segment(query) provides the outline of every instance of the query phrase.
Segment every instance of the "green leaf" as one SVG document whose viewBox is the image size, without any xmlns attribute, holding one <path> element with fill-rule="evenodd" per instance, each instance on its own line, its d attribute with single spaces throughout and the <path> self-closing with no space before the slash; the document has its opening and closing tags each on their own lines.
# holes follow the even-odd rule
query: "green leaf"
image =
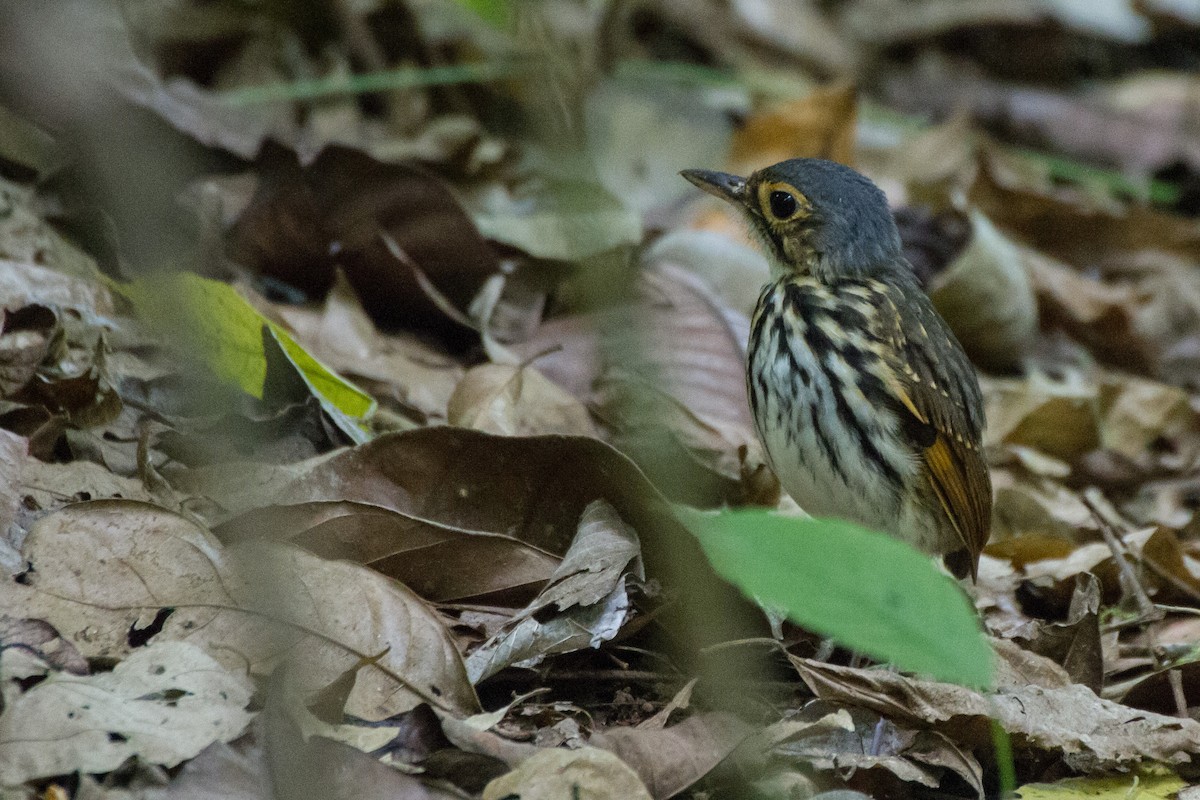
<svg viewBox="0 0 1200 800">
<path fill-rule="evenodd" d="M 459 0 L 460 4 L 471 10 L 488 23 L 497 28 L 503 28 L 507 26 L 510 18 L 509 0 Z"/>
<path fill-rule="evenodd" d="M 906 670 L 973 687 L 988 687 L 992 679 L 992 655 L 969 600 L 953 580 L 936 569 L 930 558 L 898 540 L 843 521 L 787 518 L 762 510 L 738 509 L 712 515 L 681 510 L 682 521 L 696 534 L 715 570 L 761 604 L 784 611 L 792 621 L 858 651 Z"/>
<path fill-rule="evenodd" d="M 220 379 L 233 383 L 256 398 L 261 398 L 268 368 L 262 333 L 265 326 L 314 394 L 324 406 L 336 409 L 349 418 L 360 419 L 372 413 L 376 405 L 373 398 L 329 369 L 308 353 L 281 327 L 265 318 L 228 284 L 185 272 L 151 276 L 129 283 L 111 285 L 132 303 L 138 316 L 154 328 L 194 349 Z"/>
</svg>

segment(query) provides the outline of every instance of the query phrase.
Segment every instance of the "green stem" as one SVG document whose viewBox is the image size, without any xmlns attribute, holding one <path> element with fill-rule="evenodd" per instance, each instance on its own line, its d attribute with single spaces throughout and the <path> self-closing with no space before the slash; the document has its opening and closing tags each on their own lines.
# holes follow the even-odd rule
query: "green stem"
<svg viewBox="0 0 1200 800">
<path fill-rule="evenodd" d="M 524 72 L 528 68 L 513 62 L 492 62 L 422 68 L 410 67 L 360 74 L 286 83 L 268 84 L 223 92 L 219 95 L 223 101 L 235 107 L 285 101 L 309 100 L 393 90 L 466 83 L 482 83 L 509 78 Z"/>
<path fill-rule="evenodd" d="M 991 722 L 991 727 L 994 751 L 999 775 L 1000 798 L 1009 798 L 1014 795 L 1016 788 L 1016 776 L 1011 741 L 1008 732 L 994 718 Z"/>
</svg>

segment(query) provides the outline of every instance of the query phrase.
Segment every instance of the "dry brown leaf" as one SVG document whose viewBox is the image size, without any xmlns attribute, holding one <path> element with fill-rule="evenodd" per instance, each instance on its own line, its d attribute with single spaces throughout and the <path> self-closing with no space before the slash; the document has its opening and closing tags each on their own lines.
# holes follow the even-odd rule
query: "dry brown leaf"
<svg viewBox="0 0 1200 800">
<path fill-rule="evenodd" d="M 665 800 L 678 794 L 699 781 L 736 749 L 752 730 L 745 722 L 727 713 L 708 712 L 693 716 L 676 725 L 661 729 L 614 728 L 594 732 L 590 743 L 613 752 L 638 773 L 655 800 Z"/>
<path fill-rule="evenodd" d="M 730 4 L 735 16 L 731 21 L 738 32 L 755 44 L 761 43 L 772 50 L 778 48 L 791 57 L 814 66 L 817 73 L 834 75 L 849 74 L 862 56 L 858 43 L 841 35 L 833 21 L 819 3 L 811 2 L 761 4 L 743 1 Z M 708 26 L 707 15 L 697 15 L 697 24 Z M 712 28 L 713 35 L 720 35 L 720 28 Z"/>
<path fill-rule="evenodd" d="M 553 574 L 561 559 L 507 535 L 461 529 L 377 506 L 348 502 L 314 502 L 254 509 L 223 523 L 213 531 L 227 544 L 252 539 L 289 541 L 327 559 L 341 559 L 365 565 L 408 586 L 426 599 L 439 602 L 476 600 L 483 596 L 499 594 L 510 602 L 525 603 Z"/>
<path fill-rule="evenodd" d="M 761 249 L 713 231 L 684 228 L 667 233 L 649 245 L 643 255 L 643 261 L 648 269 L 657 269 L 664 264 L 682 266 L 695 275 L 717 295 L 729 308 L 748 318 L 752 315 L 763 286 L 771 280 L 769 264 Z"/>
<path fill-rule="evenodd" d="M 607 751 L 593 747 L 584 747 L 574 750 L 554 748 L 542 750 L 523 762 L 513 771 L 491 781 L 484 790 L 482 800 L 504 800 L 516 796 L 526 800 L 558 800 L 568 796 L 582 800 L 650 800 L 651 796 L 638 778 L 638 774 L 616 756 Z"/>
<path fill-rule="evenodd" d="M 443 734 L 456 747 L 467 753 L 487 757 L 510 767 L 515 767 L 540 751 L 540 748 L 525 742 L 514 741 L 489 730 L 482 730 L 468 721 L 434 710 Z"/>
<path fill-rule="evenodd" d="M 43 218 L 45 213 L 39 187 L 17 184 L 0 175 L 0 196 L 4 199 L 5 213 L 0 219 L 0 307 L 8 308 L 11 301 L 23 306 L 29 302 L 40 302 L 63 308 L 76 308 L 88 319 L 95 319 L 89 313 L 102 315 L 112 310 L 111 294 L 100 284 L 96 260 L 59 232 Z M 29 292 L 21 302 L 19 292 Z"/>
<path fill-rule="evenodd" d="M 656 492 L 631 463 L 612 448 L 595 439 L 563 436 L 502 437 L 460 428 L 436 427 L 380 436 L 366 444 L 292 465 L 230 464 L 180 475 L 180 485 L 201 489 L 235 512 L 268 506 L 312 502 L 354 502 L 378 506 L 459 529 L 505 535 L 517 538 L 549 553 L 564 554 L 574 537 L 581 513 L 592 500 L 603 496 L 638 530 L 667 525 L 682 532 L 655 504 Z"/>
<path fill-rule="evenodd" d="M 118 89 L 132 102 L 155 113 L 178 130 L 206 146 L 222 148 L 246 160 L 254 159 L 266 141 L 311 147 L 297 128 L 291 103 L 281 102 L 233 105 L 185 78 L 179 77 L 163 80 L 149 69 L 139 64 L 134 64 L 121 71 L 117 77 Z"/>
<path fill-rule="evenodd" d="M 1143 587 L 1161 602 L 1178 602 L 1193 603 L 1200 594 L 1200 571 L 1191 568 L 1175 532 L 1165 527 L 1153 526 L 1122 535 L 1121 542 L 1132 555 Z M 1027 565 L 1024 570 L 1031 579 L 1043 577 L 1072 584 L 1077 576 L 1084 573 L 1092 573 L 1099 579 L 1105 603 L 1116 603 L 1122 596 L 1123 589 L 1118 567 L 1113 558 L 1112 550 L 1105 543 L 1094 543 L 1081 546 L 1064 558 L 1041 560 Z"/>
<path fill-rule="evenodd" d="M 1065 621 L 1042 624 L 1027 646 L 1031 651 L 1050 658 L 1063 667 L 1074 681 L 1091 689 L 1099 695 L 1103 684 L 1104 668 L 1099 621 L 1100 599 L 1100 582 L 1094 574 L 1082 573 L 1075 576 L 1075 587 Z"/>
<path fill-rule="evenodd" d="M 1085 163 L 1113 165 L 1130 175 L 1144 175 L 1173 164 L 1184 163 L 1194 167 L 1200 164 L 1200 142 L 1185 120 L 1192 110 L 1188 104 L 1197 91 L 1195 77 L 1188 71 L 1135 71 L 1128 77 L 1111 82 L 1097 82 L 1086 91 L 1064 91 L 1060 88 L 994 80 L 962 70 L 960 61 L 940 60 L 931 68 L 890 78 L 883 94 L 896 105 L 929 117 L 940 118 L 956 113 L 974 120 L 977 125 L 1002 133 L 1049 152 Z M 1049 47 L 1040 43 L 1032 77 L 1035 84 L 1047 80 L 1046 57 Z M 1069 64 L 1066 68 L 1074 74 L 1078 64 Z M 1132 7 L 1125 4 L 1114 4 L 1109 8 Z M 952 1 L 949 5 L 971 5 Z"/>
<path fill-rule="evenodd" d="M 86 280 L 63 272 L 32 264 L 0 259 L 0 308 L 11 312 L 34 304 L 76 311 L 86 319 L 91 320 L 115 314 L 115 306 L 110 293 L 98 281 Z"/>
<path fill-rule="evenodd" d="M 806 684 L 822 700 L 872 709 L 893 719 L 929 726 L 971 746 L 988 741 L 987 719 L 994 719 L 1025 746 L 1059 754 L 1072 769 L 1088 771 L 1119 768 L 1144 761 L 1184 763 L 1200 748 L 1200 722 L 1138 711 L 1097 697 L 1089 688 L 1073 683 L 1064 671 L 1048 659 L 1021 650 L 1013 643 L 992 639 L 998 657 L 997 688 L 991 695 L 952 685 L 907 678 L 897 674 L 848 668 L 792 657 L 792 661 Z M 971 733 L 964 729 L 971 722 Z"/>
<path fill-rule="evenodd" d="M 469 369 L 459 382 L 448 402 L 447 417 L 449 424 L 501 435 L 518 436 L 544 434 L 596 436 L 596 429 L 587 410 L 581 402 L 544 376 L 535 367 L 528 365 L 484 364 Z"/>
<path fill-rule="evenodd" d="M 223 650 L 230 666 L 261 662 L 264 650 L 271 647 L 265 626 L 254 626 L 239 612 L 228 561 L 218 542 L 195 523 L 163 508 L 128 500 L 101 500 L 74 504 L 38 519 L 31 528 L 21 553 L 29 566 L 24 583 L 8 581 L 0 585 L 0 609 L 12 616 L 18 608 L 53 625 L 87 657 L 123 658 L 134 650 L 129 641 L 131 632 L 159 629 L 154 638 L 191 642 L 221 660 Z M 161 610 L 165 618 L 155 622 Z"/>
<path fill-rule="evenodd" d="M 603 372 L 598 414 L 608 423 L 614 444 L 633 458 L 670 497 L 694 505 L 706 506 L 745 500 L 744 476 L 754 472 L 752 465 L 765 462 L 751 416 L 745 382 L 745 350 L 749 333 L 749 319 L 725 305 L 697 276 L 674 264 L 661 263 L 654 269 L 641 271 L 638 304 L 607 321 L 612 355 Z"/>
<path fill-rule="evenodd" d="M 955 30 L 997 26 L 1011 26 L 1021 31 L 1039 24 L 1058 24 L 1079 33 L 1138 41 L 1137 33 L 1146 33 L 1146 21 L 1135 14 L 1133 8 L 1120 4 L 1084 10 L 1077 7 L 1039 0 L 1006 0 L 999 2 L 984 0 L 918 0 L 904 3 L 855 2 L 850 4 L 845 22 L 857 38 L 881 46 L 935 37 Z"/>
<path fill-rule="evenodd" d="M 31 619 L 19 619 L 0 615 L 0 638 L 5 649 L 20 648 L 52 670 L 80 675 L 88 675 L 89 669 L 87 661 L 72 644 L 61 637 L 57 630 L 43 620 Z"/>
<path fill-rule="evenodd" d="M 368 720 L 381 720 L 425 702 L 460 714 L 478 711 L 478 700 L 468 683 L 462 662 L 439 616 L 405 586 L 358 566 L 342 561 L 326 561 L 297 548 L 248 541 L 233 551 L 256 594 L 250 608 L 289 627 L 292 638 L 287 669 L 302 693 L 313 696 L 358 664 L 362 664 L 345 707 L 345 713 Z"/>
<path fill-rule="evenodd" d="M 640 563 L 640 548 L 636 532 L 623 521 L 612 505 L 602 499 L 589 503 L 580 517 L 578 530 L 573 542 L 552 576 L 549 584 L 525 613 L 531 615 L 554 604 L 560 612 L 577 605 L 591 605 L 600 601 L 610 593 L 622 574 L 628 571 L 640 579 L 645 579 Z"/>
<path fill-rule="evenodd" d="M 1104 447 L 1130 459 L 1144 458 L 1154 442 L 1165 441 L 1184 444 L 1181 463 L 1189 463 L 1192 455 L 1200 446 L 1196 436 L 1200 431 L 1200 419 L 1191 404 L 1189 394 L 1180 388 L 1148 380 L 1120 375 L 1104 375 L 1100 390 L 1101 422 L 1100 435 Z"/>
<path fill-rule="evenodd" d="M 821 701 L 817 701 L 757 732 L 743 742 L 735 755 L 737 762 L 753 773 L 782 761 L 843 775 L 847 769 L 890 773 L 896 780 L 936 787 L 940 784 L 940 769 L 927 769 L 931 767 L 953 770 L 983 797 L 982 772 L 976 758 L 934 732 L 903 730 L 887 722 L 881 729 L 879 716 L 858 709 L 831 711 L 831 706 Z M 885 776 L 877 774 L 867 779 L 872 787 Z"/>
<path fill-rule="evenodd" d="M 5 310 L 0 328 L 0 397 L 15 397 L 34 377 L 43 363 L 51 357 L 51 345 L 63 331 L 58 314 L 49 307 L 42 305 L 31 305 L 15 310 Z"/>
<path fill-rule="evenodd" d="M 48 463 L 35 459 L 29 459 L 26 463 L 21 485 L 22 495 L 30 498 L 40 509 L 56 508 L 64 504 L 80 500 L 123 499 L 161 504 L 165 498 L 146 488 L 141 480 L 121 476 L 94 462 L 79 460 L 63 463 Z"/>
<path fill-rule="evenodd" d="M 790 158 L 808 157 L 829 159 L 848 165 L 853 165 L 857 100 L 856 89 L 848 85 L 839 85 L 816 90 L 801 99 L 786 101 L 751 115 L 734 135 L 729 158 L 729 168 L 737 174 L 746 175 L 756 170 Z"/>
<path fill-rule="evenodd" d="M 1154 366 L 1159 345 L 1139 328 L 1139 312 L 1147 300 L 1132 287 L 1088 278 L 1069 266 L 1029 249 L 1024 249 L 1024 262 L 1037 293 L 1041 311 L 1043 326 L 1051 330 L 1060 329 L 1085 345 L 1100 358 L 1111 364 L 1138 372 L 1149 372 Z"/>
<path fill-rule="evenodd" d="M 636 727 L 640 729 L 662 729 L 666 727 L 672 714 L 680 710 L 685 710 L 690 707 L 693 691 L 699 678 L 693 678 L 684 685 L 666 705 L 652 716 L 639 723 Z"/>
<path fill-rule="evenodd" d="M 360 717 L 378 719 L 412 707 L 423 700 L 465 713 L 478 708 L 457 654 L 439 618 L 403 586 L 356 565 L 325 560 L 283 545 L 244 545 L 236 558 L 196 523 L 164 509 L 130 501 L 95 501 L 73 505 L 36 521 L 25 543 L 23 555 L 30 565 L 23 583 L 0 583 L 0 611 L 12 616 L 16 608 L 49 622 L 88 657 L 124 658 L 147 641 L 187 641 L 232 667 L 268 673 L 280 657 L 292 656 L 294 666 L 306 667 L 307 691 L 317 692 L 363 658 L 382 656 L 361 672 L 347 709 Z"/>
<path fill-rule="evenodd" d="M 989 447 L 1000 443 L 1024 445 L 1063 461 L 1070 462 L 1101 445 L 1099 398 L 1098 387 L 1090 380 L 1075 372 L 1067 372 L 1061 381 L 1035 372 L 1025 379 L 987 379 L 982 381 L 988 426 L 985 432 L 985 442 Z"/>
<path fill-rule="evenodd" d="M 755 439 L 744 379 L 745 353 L 749 335 L 749 317 L 725 305 L 701 279 L 679 266 L 663 263 L 654 270 L 643 271 L 638 289 L 642 299 L 637 320 L 644 349 L 637 354 L 637 369 L 644 369 L 652 375 L 656 386 L 704 424 L 724 432 L 736 445 Z"/>
<path fill-rule="evenodd" d="M 873 172 L 888 183 L 897 182 L 919 198 L 924 200 L 924 194 L 929 186 L 952 186 L 966 188 L 975 171 L 978 134 L 973 129 L 970 115 L 959 112 L 953 114 L 944 122 L 922 131 L 876 157 L 881 163 Z M 938 200 L 946 196 L 945 187 L 937 190 Z"/>
<path fill-rule="evenodd" d="M 1078 495 L 1056 482 L 1049 480 L 1034 481 L 1018 480 L 1011 471 L 996 469 L 992 473 L 995 502 L 993 517 L 992 543 L 999 543 L 1014 537 L 1040 537 L 1039 541 L 1057 540 L 1067 547 L 1082 536 L 1090 536 L 1097 528 L 1091 513 Z M 1024 560 L 1029 560 L 1041 550 L 1035 548 Z"/>
<path fill-rule="evenodd" d="M 218 499 L 227 509 L 237 512 L 270 505 L 346 501 L 378 506 L 454 528 L 513 537 L 551 554 L 563 554 L 573 539 L 583 510 L 594 500 L 604 498 L 640 536 L 647 574 L 685 589 L 689 602 L 664 613 L 683 630 L 680 641 L 711 643 L 763 631 L 761 622 L 738 592 L 714 576 L 692 535 L 678 523 L 662 496 L 628 458 L 597 439 L 565 436 L 501 437 L 461 428 L 436 427 L 380 436 L 366 444 L 286 467 L 243 463 L 193 470 L 177 477 L 177 486 Z"/>
<path fill-rule="evenodd" d="M 99 773 L 113 771 L 133 755 L 146 762 L 171 767 L 193 757 L 214 741 L 228 741 L 239 736 L 253 716 L 247 709 L 255 687 L 247 675 L 220 665 L 202 650 L 188 643 L 163 641 L 135 652 L 110 671 L 88 676 L 54 673 L 17 696 L 8 696 L 0 720 L 0 783 L 11 786 L 32 779 L 74 772 Z"/>
<path fill-rule="evenodd" d="M 525 360 L 536 359 L 537 367 L 545 376 L 577 398 L 586 403 L 593 398 L 595 382 L 602 372 L 604 360 L 601 351 L 600 333 L 606 318 L 602 312 L 557 317 L 544 321 L 528 339 L 511 345 L 511 349 Z"/>
<path fill-rule="evenodd" d="M 244 737 L 236 743 L 215 742 L 194 758 L 182 765 L 178 774 L 167 787 L 146 790 L 146 800 L 261 800 L 271 796 L 270 780 L 261 745 L 253 746 Z"/>
<path fill-rule="evenodd" d="M 970 192 L 969 199 L 1000 227 L 1014 233 L 1038 250 L 1079 267 L 1087 267 L 1102 263 L 1118 254 L 1131 254 L 1144 250 L 1162 250 L 1182 256 L 1194 262 L 1200 258 L 1200 223 L 1190 219 L 1173 216 L 1135 205 L 1121 212 L 1098 208 L 1080 198 L 1064 198 L 1009 184 L 995 174 L 999 165 L 997 159 L 989 159 L 980 170 Z"/>
<path fill-rule="evenodd" d="M 935 305 L 973 360 L 985 369 L 1008 370 L 1018 367 L 1031 348 L 1037 333 L 1038 309 L 1020 249 L 1003 235 L 982 213 L 973 210 L 969 214 L 971 237 L 966 247 L 946 269 L 935 277 L 930 293 Z"/>
<path fill-rule="evenodd" d="M 1114 136 L 1111 130 L 1103 130 L 1104 138 L 1119 146 L 1123 164 L 1128 170 L 1149 170 L 1181 161 L 1200 169 L 1200 140 L 1190 122 L 1200 98 L 1200 83 L 1192 73 L 1157 71 L 1135 74 L 1099 88 L 1089 95 L 1089 99 L 1096 101 L 1141 124 L 1135 136 Z"/>
<path fill-rule="evenodd" d="M 583 511 L 576 536 L 548 584 L 536 598 L 520 611 L 496 634 L 473 651 L 465 663 L 472 682 L 476 683 L 515 663 L 530 665 L 540 662 L 546 655 L 599 646 L 616 635 L 630 616 L 631 604 L 626 588 L 627 574 L 644 581 L 637 535 L 605 500 L 595 500 Z M 557 610 L 552 617 L 545 613 L 552 608 Z"/>
<path fill-rule="evenodd" d="M 303 290 L 310 297 L 323 296 L 333 284 L 336 269 L 342 269 L 372 318 L 385 327 L 413 329 L 436 334 L 461 347 L 477 336 L 448 317 L 420 286 L 421 275 L 460 309 L 465 309 L 486 278 L 497 270 L 497 256 L 442 181 L 413 166 L 382 163 L 359 151 L 336 145 L 325 148 L 310 165 L 301 166 L 291 152 L 269 145 L 260 160 L 265 175 L 253 199 L 231 230 L 230 253 L 239 263 Z M 406 261 L 398 260 L 385 243 L 383 234 L 400 249 Z"/>
</svg>

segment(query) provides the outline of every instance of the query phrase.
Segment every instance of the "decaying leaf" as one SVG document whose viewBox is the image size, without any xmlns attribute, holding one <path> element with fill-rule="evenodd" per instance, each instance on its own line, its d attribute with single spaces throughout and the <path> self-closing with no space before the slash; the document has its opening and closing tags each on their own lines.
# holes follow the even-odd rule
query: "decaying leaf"
<svg viewBox="0 0 1200 800">
<path fill-rule="evenodd" d="M 459 308 L 465 308 L 484 280 L 496 270 L 497 258 L 443 182 L 413 166 L 382 163 L 352 148 L 331 145 L 306 167 L 298 164 L 293 154 L 275 147 L 267 151 L 261 168 L 266 174 L 252 200 L 231 231 L 230 253 L 239 263 L 305 291 L 311 297 L 322 297 L 333 283 L 337 267 L 343 270 L 372 318 L 384 326 L 437 332 L 459 346 L 472 336 L 443 313 L 421 288 L 414 266 Z M 381 234 L 393 240 L 410 261 L 402 264 L 388 251 Z"/>
<path fill-rule="evenodd" d="M 448 402 L 447 420 L 450 424 L 502 435 L 558 434 L 595 436 L 595 427 L 587 410 L 580 401 L 546 378 L 532 365 L 485 364 L 469 369 L 459 382 Z"/>
<path fill-rule="evenodd" d="M 608 502 L 598 499 L 583 510 L 575 538 L 545 589 L 498 633 L 470 654 L 466 668 L 474 684 L 515 663 L 536 664 L 549 654 L 599 646 L 616 635 L 631 613 L 631 603 L 626 586 L 626 573 L 644 579 L 636 533 L 625 524 Z M 539 619 L 538 614 L 556 606 L 558 614 L 548 619 Z"/>
<path fill-rule="evenodd" d="M 993 640 L 998 654 L 997 693 L 988 696 L 962 687 L 910 679 L 896 674 L 858 670 L 793 658 L 801 677 L 820 699 L 873 709 L 892 718 L 951 732 L 947 725 L 962 725 L 964 718 L 978 720 L 995 719 L 1024 745 L 1060 754 L 1066 763 L 1079 770 L 1114 769 L 1150 760 L 1170 764 L 1186 762 L 1200 747 L 1200 723 L 1135 710 L 1097 697 L 1089 688 L 1073 683 L 1063 670 L 1045 658 L 1020 650 L 1011 643 Z M 962 738 L 962 727 L 953 732 Z"/>
<path fill-rule="evenodd" d="M 516 795 L 527 800 L 553 800 L 565 796 L 601 800 L 650 800 L 651 796 L 638 778 L 637 773 L 612 753 L 591 746 L 575 750 L 551 748 L 543 750 L 520 764 L 515 770 L 490 782 L 484 790 L 482 800 L 503 800 Z"/>
<path fill-rule="evenodd" d="M 828 159 L 852 165 L 856 115 L 857 97 L 854 87 L 843 85 L 819 89 L 800 99 L 787 101 L 752 115 L 735 134 L 731 148 L 730 167 L 736 174 L 745 175 L 789 158 L 809 157 Z"/>
<path fill-rule="evenodd" d="M 31 530 L 22 553 L 29 565 L 26 582 L 0 584 L 0 609 L 11 616 L 17 608 L 50 622 L 85 655 L 124 659 L 150 641 L 183 641 L 196 646 L 230 667 L 268 674 L 285 657 L 301 673 L 308 691 L 317 692 L 363 658 L 381 656 L 364 667 L 346 708 L 358 717 L 379 719 L 426 701 L 461 712 L 474 710 L 478 705 L 443 623 L 407 588 L 357 565 L 320 559 L 294 547 L 247 543 L 234 555 L 197 524 L 164 509 L 129 501 L 95 501 L 71 506 L 40 519 Z"/>
<path fill-rule="evenodd" d="M 492 594 L 520 600 L 533 595 L 552 576 L 560 560 L 557 554 L 548 553 L 515 537 L 454 527 L 375 505 L 345 502 L 314 502 L 285 506 L 269 506 L 252 510 L 223 523 L 213 531 L 228 544 L 251 539 L 290 541 L 324 558 L 341 559 L 363 564 L 404 584 L 430 601 L 465 601 Z"/>
<path fill-rule="evenodd" d="M 701 779 L 729 755 L 750 733 L 751 729 L 741 720 L 731 715 L 713 712 L 695 715 L 676 725 L 661 729 L 612 728 L 594 733 L 591 743 L 614 753 L 635 769 L 655 800 L 664 800 L 680 793 Z"/>
<path fill-rule="evenodd" d="M 111 672 L 88 676 L 54 673 L 15 698 L 10 698 L 0 718 L 0 782 L 7 785 L 78 770 L 95 773 L 111 771 L 131 756 L 170 767 L 194 756 L 214 741 L 228 741 L 239 736 L 253 716 L 247 710 L 254 688 L 248 677 L 222 666 L 195 646 L 182 642 L 163 642 L 145 648 L 127 658 Z"/>
</svg>

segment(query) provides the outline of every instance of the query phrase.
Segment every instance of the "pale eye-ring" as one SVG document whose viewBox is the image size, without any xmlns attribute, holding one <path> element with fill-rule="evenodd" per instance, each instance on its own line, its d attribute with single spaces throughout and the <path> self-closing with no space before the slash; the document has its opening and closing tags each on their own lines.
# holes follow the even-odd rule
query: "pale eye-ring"
<svg viewBox="0 0 1200 800">
<path fill-rule="evenodd" d="M 784 191 L 772 191 L 769 197 L 769 204 L 771 212 L 777 219 L 788 219 L 797 211 L 797 202 L 793 195 Z"/>
</svg>

